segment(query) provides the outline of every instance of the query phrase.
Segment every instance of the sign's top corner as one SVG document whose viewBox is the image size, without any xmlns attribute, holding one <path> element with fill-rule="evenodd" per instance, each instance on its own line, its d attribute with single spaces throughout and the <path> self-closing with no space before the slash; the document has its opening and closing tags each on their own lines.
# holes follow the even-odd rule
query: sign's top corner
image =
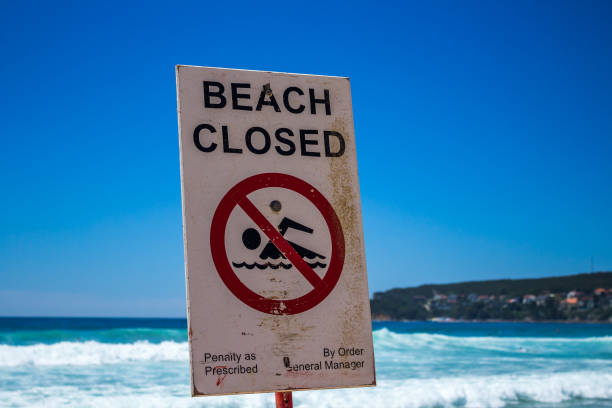
<svg viewBox="0 0 612 408">
<path fill-rule="evenodd" d="M 295 73 L 274 71 L 260 70 L 241 69 L 235 68 L 215 67 L 203 66 L 190 65 L 180 64 L 175 65 L 177 73 L 181 69 L 210 69 L 221 70 L 234 71 L 251 72 L 258 73 L 279 74 L 297 76 L 322 77 L 342 79 L 347 79 L 345 80 L 350 81 L 350 77 L 346 76 L 323 75 L 311 74 Z"/>
</svg>

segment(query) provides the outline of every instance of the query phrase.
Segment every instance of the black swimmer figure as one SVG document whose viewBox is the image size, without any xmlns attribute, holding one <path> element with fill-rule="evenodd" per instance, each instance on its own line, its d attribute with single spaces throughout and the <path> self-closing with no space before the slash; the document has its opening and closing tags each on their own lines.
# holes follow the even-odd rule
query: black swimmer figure
<svg viewBox="0 0 612 408">
<path fill-rule="evenodd" d="M 290 228 L 312 234 L 314 229 L 312 229 L 286 217 L 285 217 L 278 226 L 279 231 L 283 237 L 289 228 Z M 252 229 L 247 229 L 243 234 L 243 242 L 246 247 L 250 249 L 254 249 L 258 247 L 260 243 L 260 237 L 256 230 Z M 271 258 L 272 259 L 285 258 L 285 257 L 270 240 L 268 242 L 258 257 L 263 260 Z M 302 258 L 314 259 L 315 258 L 325 259 L 326 257 L 288 240 L 289 243 Z"/>
<path fill-rule="evenodd" d="M 278 226 L 279 231 L 283 237 L 289 228 L 290 228 L 312 234 L 314 230 L 286 217 L 285 216 Z M 262 259 L 277 259 L 280 257 L 285 258 L 285 257 L 270 240 L 268 242 L 259 256 Z M 326 257 L 301 246 L 291 241 L 288 241 L 290 245 L 294 248 L 299 255 L 303 258 L 313 259 L 317 257 L 324 260 Z"/>
</svg>

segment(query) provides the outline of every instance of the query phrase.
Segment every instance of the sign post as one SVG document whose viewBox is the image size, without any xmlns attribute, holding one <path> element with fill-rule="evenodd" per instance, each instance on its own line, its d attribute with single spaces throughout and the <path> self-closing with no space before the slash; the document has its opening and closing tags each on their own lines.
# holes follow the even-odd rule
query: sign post
<svg viewBox="0 0 612 408">
<path fill-rule="evenodd" d="M 288 391 L 288 392 L 275 392 L 276 407 L 279 408 L 293 408 L 292 397 L 292 392 Z"/>
<path fill-rule="evenodd" d="M 177 66 L 177 81 L 184 236 L 192 396 L 263 392 L 276 392 L 277 407 L 292 407 L 291 390 L 319 389 L 375 385 L 374 359 L 350 88 L 348 78 L 181 66 Z"/>
</svg>

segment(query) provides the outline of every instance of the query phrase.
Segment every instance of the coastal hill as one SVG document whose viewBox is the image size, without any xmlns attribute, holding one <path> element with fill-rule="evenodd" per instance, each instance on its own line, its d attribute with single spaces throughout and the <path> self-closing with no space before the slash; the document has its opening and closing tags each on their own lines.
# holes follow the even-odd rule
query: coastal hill
<svg viewBox="0 0 612 408">
<path fill-rule="evenodd" d="M 379 320 L 419 320 L 442 319 L 473 320 L 515 320 L 540 321 L 547 320 L 570 321 L 612 321 L 612 272 L 599 272 L 595 273 L 533 279 L 474 281 L 449 284 L 431 284 L 408 288 L 397 288 L 382 292 L 376 292 L 371 300 L 372 318 Z"/>
</svg>

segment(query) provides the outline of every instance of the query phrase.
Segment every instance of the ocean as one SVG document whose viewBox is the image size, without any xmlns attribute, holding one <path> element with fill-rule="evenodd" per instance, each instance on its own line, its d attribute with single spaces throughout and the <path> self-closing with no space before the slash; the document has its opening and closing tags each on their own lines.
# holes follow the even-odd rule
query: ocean
<svg viewBox="0 0 612 408">
<path fill-rule="evenodd" d="M 515 407 L 519 408 L 570 407 L 612 407 L 612 325 L 598 324 L 373 322 L 373 331 L 378 387 L 334 390 L 300 391 L 293 394 L 295 407 L 432 407 Z M 275 407 L 272 393 L 233 396 L 190 398 L 187 333 L 185 319 L 0 318 L 0 407 Z"/>
</svg>

